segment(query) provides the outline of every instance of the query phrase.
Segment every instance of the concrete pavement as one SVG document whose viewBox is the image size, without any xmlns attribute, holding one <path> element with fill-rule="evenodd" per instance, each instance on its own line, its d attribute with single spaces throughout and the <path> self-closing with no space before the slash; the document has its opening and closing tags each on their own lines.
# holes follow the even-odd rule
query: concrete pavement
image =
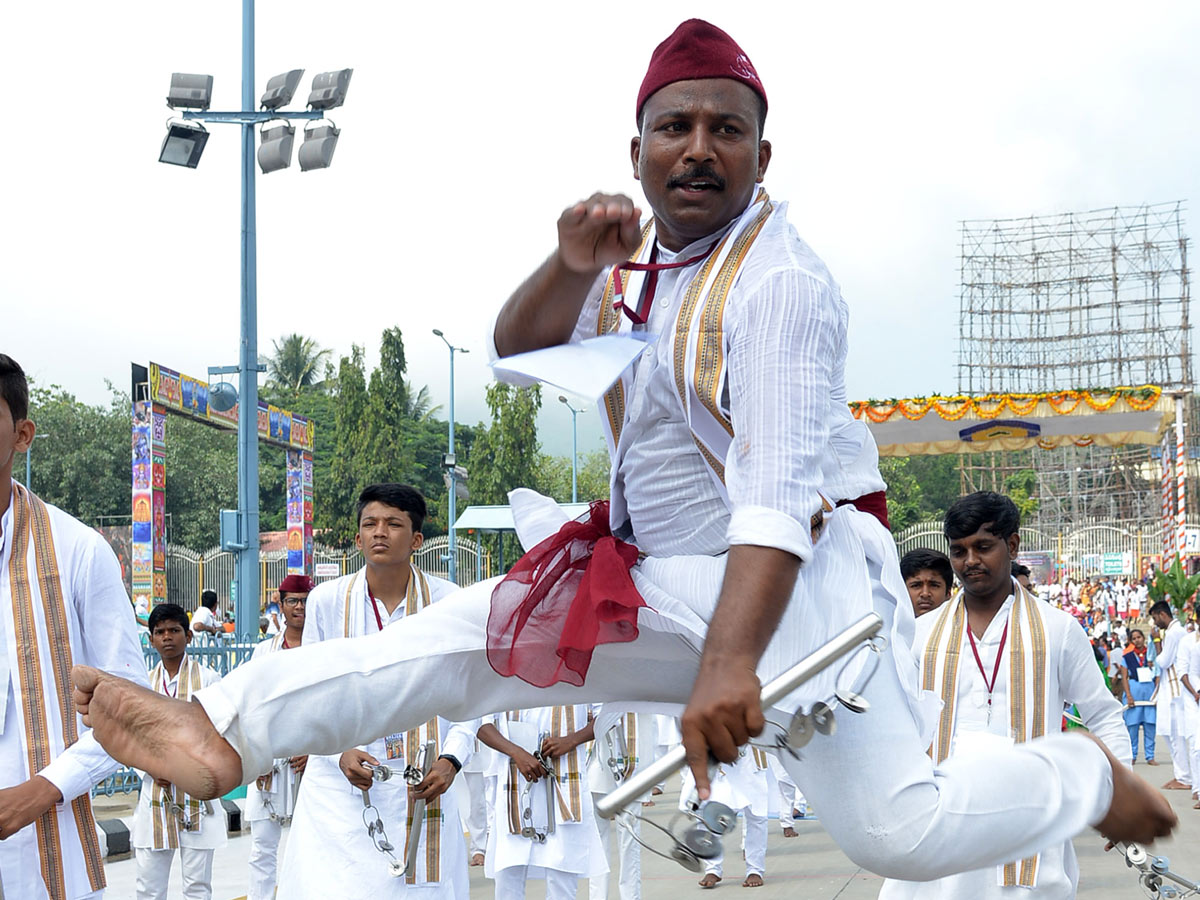
<svg viewBox="0 0 1200 900">
<path fill-rule="evenodd" d="M 785 840 L 776 821 L 771 821 L 765 883 L 760 889 L 743 889 L 740 885 L 745 872 L 736 849 L 738 838 L 730 840 L 725 879 L 714 891 L 704 891 L 696 884 L 699 876 L 648 852 L 643 853 L 643 897 L 647 900 L 681 900 L 690 896 L 700 900 L 716 893 L 724 897 L 763 900 L 786 897 L 790 900 L 875 900 L 882 879 L 852 864 L 827 835 L 817 819 L 797 822 L 798 838 Z M 1132 871 L 1116 853 L 1102 853 L 1103 842 L 1096 834 L 1086 834 L 1075 841 L 1081 871 L 1080 900 L 1119 900 L 1144 896 Z M 1182 874 L 1200 881 L 1200 856 L 1193 849 L 1200 845 L 1200 811 L 1193 810 L 1190 795 L 1183 791 L 1166 792 L 1182 823 L 1175 837 L 1156 846 L 1153 852 L 1167 856 Z M 250 833 L 230 836 L 227 848 L 218 851 L 214 867 L 214 900 L 231 900 L 245 896 Z M 132 858 L 107 863 L 108 900 L 133 900 L 137 867 Z M 672 788 L 645 812 L 651 819 L 665 826 L 677 802 L 677 781 L 672 781 Z M 482 868 L 471 868 L 471 900 L 492 900 L 492 882 L 484 877 Z M 1137 771 L 1157 785 L 1170 779 L 1171 767 L 1167 764 L 1152 768 L 1137 766 Z M 177 863 L 168 895 L 173 900 L 182 896 Z M 528 897 L 539 900 L 545 896 L 544 882 L 531 882 Z M 610 879 L 610 897 L 617 898 L 616 878 Z M 586 882 L 581 884 L 579 898 L 587 898 Z"/>
</svg>

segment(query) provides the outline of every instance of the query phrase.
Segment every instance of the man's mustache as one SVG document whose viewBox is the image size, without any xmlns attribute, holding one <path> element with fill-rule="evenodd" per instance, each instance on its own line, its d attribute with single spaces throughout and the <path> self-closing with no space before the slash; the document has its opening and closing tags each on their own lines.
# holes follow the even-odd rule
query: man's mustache
<svg viewBox="0 0 1200 900">
<path fill-rule="evenodd" d="M 704 180 L 711 181 L 717 189 L 722 190 L 726 187 L 726 180 L 718 174 L 709 166 L 702 165 L 694 167 L 683 174 L 670 177 L 667 183 L 668 188 L 676 188 L 697 180 Z"/>
</svg>

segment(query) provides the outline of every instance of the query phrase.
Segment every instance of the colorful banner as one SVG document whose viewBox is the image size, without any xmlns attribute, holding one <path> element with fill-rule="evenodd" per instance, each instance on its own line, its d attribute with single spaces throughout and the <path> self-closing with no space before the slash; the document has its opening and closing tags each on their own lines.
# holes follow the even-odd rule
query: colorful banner
<svg viewBox="0 0 1200 900">
<path fill-rule="evenodd" d="M 152 605 L 167 601 L 166 575 L 166 558 L 167 534 L 165 524 L 165 447 L 166 409 L 155 403 L 152 408 L 151 432 L 152 492 L 153 507 L 152 524 L 152 560 L 153 574 Z"/>
<path fill-rule="evenodd" d="M 132 524 L 131 547 L 131 588 L 135 603 L 142 599 L 149 607 L 153 591 L 153 513 L 151 439 L 151 404 L 146 401 L 136 401 L 132 408 Z"/>
<path fill-rule="evenodd" d="M 311 453 L 290 449 L 287 454 L 286 486 L 287 492 L 287 561 L 289 574 L 304 574 L 313 572 L 313 463 Z"/>
<path fill-rule="evenodd" d="M 218 412 L 209 406 L 209 384 L 152 362 L 149 366 L 150 399 L 172 413 L 187 415 L 217 427 L 237 429 L 240 403 L 226 412 Z M 310 452 L 313 448 L 313 423 L 304 417 L 259 401 L 257 413 L 257 431 L 260 439 L 287 447 L 296 447 Z"/>
</svg>

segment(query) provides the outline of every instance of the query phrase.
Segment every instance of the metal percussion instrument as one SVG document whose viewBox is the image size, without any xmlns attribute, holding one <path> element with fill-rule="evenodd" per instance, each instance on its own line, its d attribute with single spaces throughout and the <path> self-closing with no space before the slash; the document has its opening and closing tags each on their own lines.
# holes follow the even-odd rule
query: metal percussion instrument
<svg viewBox="0 0 1200 900">
<path fill-rule="evenodd" d="M 1200 896 L 1200 885 L 1171 871 L 1167 857 L 1149 855 L 1144 847 L 1135 843 L 1116 844 L 1124 855 L 1127 866 L 1135 869 L 1139 872 L 1138 881 L 1146 896 L 1153 898 L 1182 898 Z"/>
</svg>

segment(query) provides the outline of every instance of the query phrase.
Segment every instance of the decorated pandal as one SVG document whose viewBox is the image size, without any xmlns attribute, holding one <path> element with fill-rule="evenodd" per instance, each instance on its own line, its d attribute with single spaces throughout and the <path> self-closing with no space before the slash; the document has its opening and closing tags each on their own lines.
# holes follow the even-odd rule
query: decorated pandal
<svg viewBox="0 0 1200 900">
<path fill-rule="evenodd" d="M 1067 446 L 1115 446 L 1125 444 L 1159 444 L 1174 415 L 1174 399 L 1157 386 L 1146 386 L 1048 392 L 942 396 L 852 402 L 849 407 L 856 418 L 865 419 L 876 440 L 881 456 L 900 456 L 978 453 L 997 450 L 1051 449 Z"/>
</svg>

